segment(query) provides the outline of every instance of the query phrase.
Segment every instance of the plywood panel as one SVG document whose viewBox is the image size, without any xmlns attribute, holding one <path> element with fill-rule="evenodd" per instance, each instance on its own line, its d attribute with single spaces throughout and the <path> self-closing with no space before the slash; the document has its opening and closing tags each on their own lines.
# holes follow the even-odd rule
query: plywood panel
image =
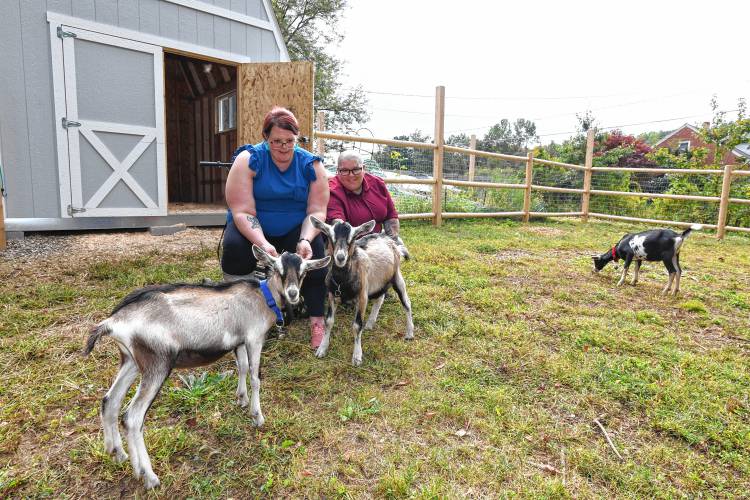
<svg viewBox="0 0 750 500">
<path fill-rule="evenodd" d="M 311 139 L 313 128 L 313 102 L 314 76 L 313 63 L 306 61 L 267 63 L 255 63 L 243 64 L 238 67 L 238 120 L 239 124 L 238 137 L 238 144 L 254 144 L 262 141 L 262 124 L 265 114 L 275 105 L 286 107 L 294 113 L 300 125 L 300 134 Z M 313 141 L 309 141 L 304 147 L 310 150 Z"/>
<path fill-rule="evenodd" d="M 178 7 L 177 5 L 164 2 L 159 3 L 159 35 L 176 40 L 179 40 L 179 28 Z"/>
<path fill-rule="evenodd" d="M 72 11 L 72 0 L 47 0 L 47 10 L 53 12 L 61 13 L 63 14 L 70 15 Z"/>
<path fill-rule="evenodd" d="M 199 12 L 197 15 L 197 44 L 207 47 L 214 47 L 214 26 L 213 17 L 209 14 Z"/>
</svg>

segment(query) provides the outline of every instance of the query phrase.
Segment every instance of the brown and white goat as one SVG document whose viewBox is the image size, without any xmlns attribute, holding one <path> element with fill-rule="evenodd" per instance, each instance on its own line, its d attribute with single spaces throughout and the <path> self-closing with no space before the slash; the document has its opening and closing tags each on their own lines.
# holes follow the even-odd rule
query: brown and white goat
<svg viewBox="0 0 750 500">
<path fill-rule="evenodd" d="M 277 322 L 278 315 L 268 304 L 258 280 L 251 278 L 231 282 L 212 284 L 174 284 L 150 286 L 132 292 L 114 309 L 111 315 L 93 328 L 86 345 L 85 354 L 89 354 L 102 336 L 109 336 L 115 340 L 121 355 L 121 367 L 111 387 L 102 400 L 101 411 L 105 451 L 120 463 L 129 457 L 123 449 L 117 419 L 125 395 L 139 373 L 142 379 L 122 419 L 134 474 L 142 478 L 147 489 L 159 486 L 159 479 L 153 472 L 143 437 L 143 425 L 146 413 L 173 368 L 189 368 L 209 364 L 233 350 L 240 376 L 236 393 L 239 406 L 245 407 L 249 404 L 256 427 L 264 424 L 259 398 L 259 368 L 261 352 L 267 331 Z M 256 246 L 252 246 L 256 258 L 270 269 L 267 288 L 279 308 L 285 303 L 295 304 L 299 301 L 301 284 L 307 271 L 325 267 L 331 258 L 305 261 L 295 254 L 284 253 L 277 259 Z M 250 370 L 252 396 L 248 402 L 246 379 Z"/>
<path fill-rule="evenodd" d="M 358 227 L 353 227 L 348 223 L 338 219 L 331 226 L 310 215 L 311 223 L 326 236 L 329 254 L 332 258 L 332 264 L 326 277 L 326 283 L 328 291 L 328 308 L 326 312 L 325 323 L 326 328 L 324 338 L 316 352 L 317 357 L 324 357 L 327 351 L 334 322 L 337 297 L 343 301 L 354 300 L 355 306 L 355 316 L 353 324 L 355 339 L 352 360 L 354 367 L 362 364 L 361 338 L 363 329 L 372 329 L 376 321 L 387 290 L 392 286 L 396 292 L 406 312 L 407 324 L 405 339 L 409 340 L 413 339 L 413 323 L 411 305 L 400 269 L 401 258 L 408 256 L 391 237 L 383 234 L 366 234 L 373 230 L 375 223 L 374 219 Z M 366 324 L 362 325 L 369 299 L 376 299 Z M 358 239 L 363 233 L 368 235 Z"/>
</svg>

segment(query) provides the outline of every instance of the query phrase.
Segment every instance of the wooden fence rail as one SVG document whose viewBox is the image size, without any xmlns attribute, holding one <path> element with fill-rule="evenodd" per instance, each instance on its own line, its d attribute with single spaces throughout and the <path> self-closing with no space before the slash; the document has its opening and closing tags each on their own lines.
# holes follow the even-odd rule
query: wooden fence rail
<svg viewBox="0 0 750 500">
<path fill-rule="evenodd" d="M 435 143 L 425 143 L 364 137 L 320 131 L 314 132 L 318 142 L 318 155 L 324 155 L 324 140 L 376 144 L 398 148 L 413 148 L 433 151 L 433 167 L 432 178 L 384 178 L 385 184 L 418 184 L 432 186 L 431 213 L 400 214 L 401 219 L 432 219 L 433 224 L 440 226 L 442 219 L 455 218 L 499 217 L 521 217 L 525 223 L 532 217 L 581 217 L 584 222 L 591 217 L 604 219 L 686 227 L 692 226 L 691 222 L 632 217 L 590 211 L 591 196 L 632 197 L 686 201 L 719 202 L 719 211 L 716 224 L 702 224 L 709 229 L 716 229 L 717 238 L 722 239 L 727 231 L 750 232 L 750 228 L 726 225 L 731 204 L 750 205 L 750 199 L 729 197 L 733 178 L 750 176 L 750 171 L 736 171 L 730 164 L 721 169 L 682 169 L 615 167 L 593 167 L 594 130 L 587 131 L 585 165 L 572 164 L 533 157 L 531 152 L 526 157 L 476 150 L 476 137 L 472 136 L 469 148 L 444 145 L 444 130 L 445 87 L 437 87 L 435 99 Z M 592 189 L 593 174 L 614 172 L 644 173 L 650 174 L 722 176 L 721 196 L 686 195 Z M 519 211 L 491 212 L 443 212 L 443 186 L 494 189 L 514 189 L 523 190 L 523 209 Z M 511 183 L 475 181 L 475 161 L 477 157 L 523 163 L 525 167 L 524 183 Z M 533 191 L 581 194 L 581 210 L 562 212 L 536 212 L 531 210 L 531 199 Z M 533 184 L 534 165 L 583 171 L 583 188 L 573 188 Z M 443 165 L 445 153 L 458 153 L 468 156 L 468 181 L 444 178 Z M 324 122 L 321 111 L 318 118 L 318 127 L 322 130 Z"/>
</svg>

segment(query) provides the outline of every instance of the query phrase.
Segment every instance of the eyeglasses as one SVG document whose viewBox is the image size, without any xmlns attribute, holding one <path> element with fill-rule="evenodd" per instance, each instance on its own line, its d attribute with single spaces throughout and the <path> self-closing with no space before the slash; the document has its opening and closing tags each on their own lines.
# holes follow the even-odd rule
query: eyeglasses
<svg viewBox="0 0 750 500">
<path fill-rule="evenodd" d="M 349 169 L 338 169 L 337 172 L 338 174 L 343 176 L 350 175 L 356 175 L 360 174 L 363 170 L 363 168 L 359 167 L 355 167 L 357 168 Z"/>
<path fill-rule="evenodd" d="M 289 148 L 293 148 L 297 142 L 296 138 L 285 141 L 278 139 L 268 140 L 269 144 L 275 149 Z"/>
</svg>

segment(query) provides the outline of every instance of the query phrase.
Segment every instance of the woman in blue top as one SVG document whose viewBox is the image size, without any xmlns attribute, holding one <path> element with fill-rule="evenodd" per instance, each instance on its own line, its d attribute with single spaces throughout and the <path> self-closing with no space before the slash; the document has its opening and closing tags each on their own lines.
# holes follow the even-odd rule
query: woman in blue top
<svg viewBox="0 0 750 500">
<path fill-rule="evenodd" d="M 296 252 L 304 259 L 324 257 L 324 243 L 322 237 L 309 221 L 309 214 L 325 221 L 329 192 L 327 176 L 321 158 L 295 146 L 300 129 L 297 120 L 288 109 L 275 107 L 265 115 L 262 133 L 265 141 L 255 145 L 245 145 L 238 149 L 227 179 L 225 195 L 230 210 L 225 233 L 221 263 L 226 281 L 247 276 L 256 268 L 257 262 L 251 250 L 253 243 L 274 256 L 278 256 L 282 251 Z M 324 335 L 323 307 L 325 295 L 325 268 L 307 273 L 301 292 L 310 315 L 312 348 L 317 348 Z"/>
</svg>

